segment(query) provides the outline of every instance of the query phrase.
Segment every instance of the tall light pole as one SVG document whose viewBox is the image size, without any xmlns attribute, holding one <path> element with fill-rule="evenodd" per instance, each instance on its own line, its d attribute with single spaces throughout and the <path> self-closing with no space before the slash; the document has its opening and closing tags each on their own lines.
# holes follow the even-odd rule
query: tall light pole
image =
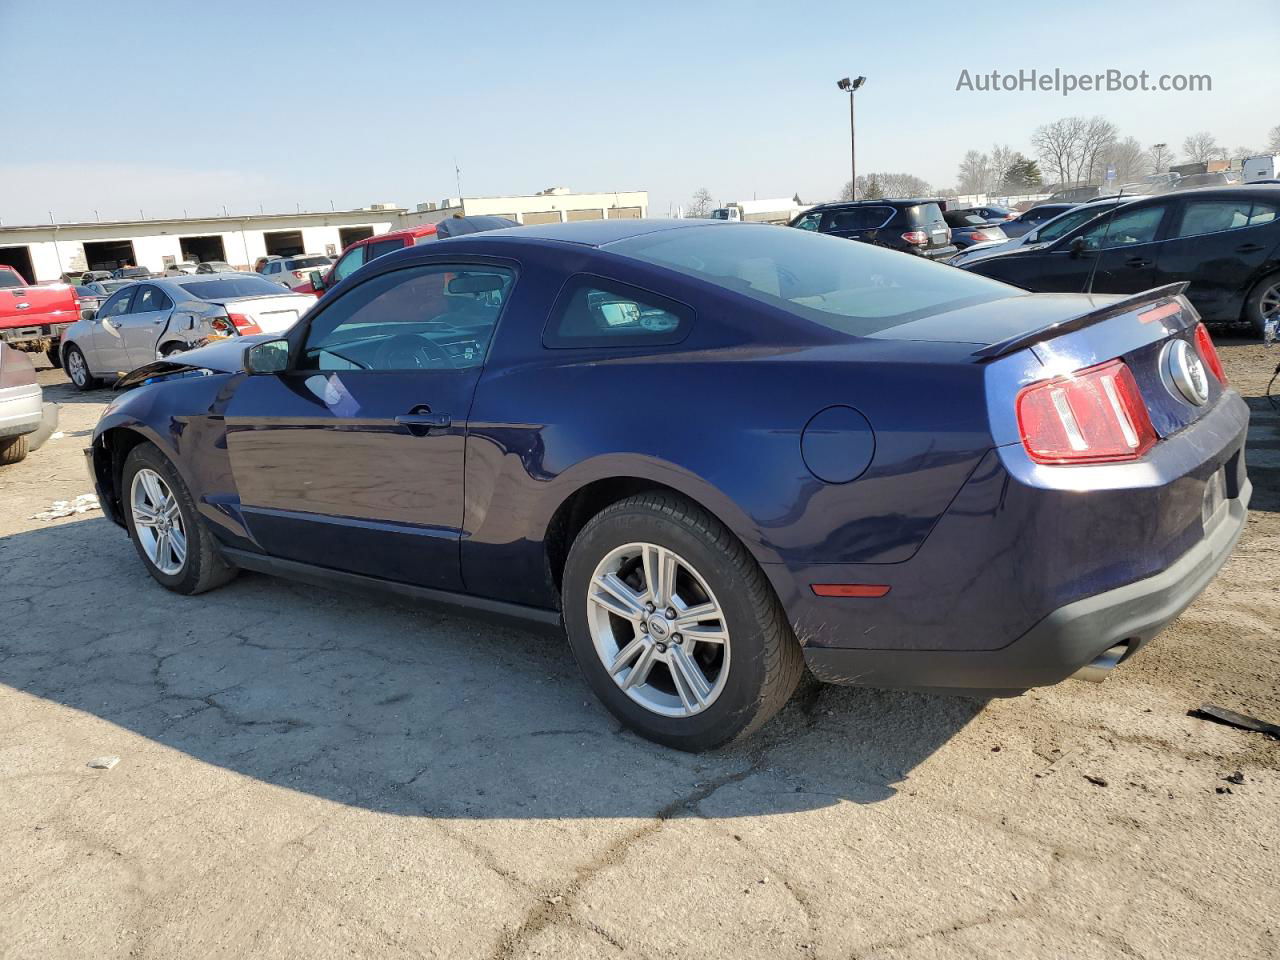
<svg viewBox="0 0 1280 960">
<path fill-rule="evenodd" d="M 851 199 L 856 199 L 856 151 L 855 128 L 854 93 L 867 82 L 865 76 L 859 76 L 851 80 L 847 77 L 837 81 L 838 88 L 847 91 L 849 95 L 850 123 L 851 167 Z"/>
</svg>

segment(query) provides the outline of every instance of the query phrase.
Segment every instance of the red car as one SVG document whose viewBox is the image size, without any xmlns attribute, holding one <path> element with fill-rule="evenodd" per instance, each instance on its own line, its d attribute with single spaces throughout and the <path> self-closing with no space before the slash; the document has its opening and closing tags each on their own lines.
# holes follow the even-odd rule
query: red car
<svg viewBox="0 0 1280 960">
<path fill-rule="evenodd" d="M 371 260 L 400 249 L 420 243 L 434 241 L 437 234 L 437 224 L 424 224 L 418 226 L 394 231 L 357 241 L 348 246 L 326 275 L 316 271 L 311 274 L 310 291 L 304 283 L 296 292 L 311 292 L 318 296 Z"/>
<path fill-rule="evenodd" d="M 12 267 L 0 264 L 0 341 L 23 352 L 44 352 L 55 367 L 61 366 L 58 352 L 61 333 L 64 328 L 80 319 L 81 306 L 76 287 L 61 283 L 31 285 Z"/>
<path fill-rule="evenodd" d="M 473 233 L 520 226 L 515 221 L 496 216 L 452 217 L 435 224 L 425 224 L 370 237 L 353 243 L 347 247 L 327 274 L 311 273 L 310 290 L 304 285 L 295 289 L 295 292 L 311 292 L 319 296 L 368 262 L 389 253 L 425 242 Z"/>
</svg>

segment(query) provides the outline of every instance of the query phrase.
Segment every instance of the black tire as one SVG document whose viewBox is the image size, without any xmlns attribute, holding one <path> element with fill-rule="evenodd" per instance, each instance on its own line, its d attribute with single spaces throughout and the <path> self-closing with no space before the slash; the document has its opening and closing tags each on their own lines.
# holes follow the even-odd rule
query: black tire
<svg viewBox="0 0 1280 960">
<path fill-rule="evenodd" d="M 62 366 L 62 360 L 59 348 L 55 346 L 49 348 L 46 352 L 46 356 L 49 362 L 54 369 L 60 369 Z"/>
<path fill-rule="evenodd" d="M 77 389 L 86 392 L 97 388 L 101 385 L 101 381 L 90 373 L 87 363 L 81 350 L 73 344 L 66 347 L 63 356 L 68 378 Z M 78 357 L 78 366 L 73 356 Z"/>
<path fill-rule="evenodd" d="M 625 725 L 647 739 L 686 751 L 706 750 L 749 735 L 771 718 L 789 699 L 805 669 L 802 652 L 775 592 L 750 553 L 722 523 L 699 507 L 673 493 L 655 491 L 625 499 L 604 509 L 586 524 L 572 543 L 563 578 L 562 605 L 570 645 L 588 684 L 607 708 Z M 721 605 L 731 640 L 730 668 L 721 693 L 703 712 L 683 717 L 665 717 L 637 703 L 615 684 L 596 651 L 587 614 L 588 590 L 597 566 L 613 549 L 634 542 L 651 543 L 675 552 L 697 570 Z"/>
<path fill-rule="evenodd" d="M 198 594 L 222 585 L 234 578 L 239 570 L 225 561 L 219 552 L 214 538 L 201 521 L 192 498 L 176 469 L 153 443 L 144 442 L 133 448 L 126 458 L 122 471 L 120 493 L 121 507 L 130 537 L 143 564 L 154 579 L 169 590 L 186 595 Z M 174 574 L 165 573 L 154 564 L 141 544 L 130 504 L 130 495 L 135 475 L 144 468 L 149 468 L 160 474 L 177 501 L 187 541 L 187 554 L 183 566 Z"/>
<path fill-rule="evenodd" d="M 27 435 L 16 437 L 0 440 L 0 465 L 8 465 L 15 464 L 25 459 L 29 450 Z"/>
<path fill-rule="evenodd" d="M 1266 318 L 1263 312 L 1262 301 L 1267 292 L 1280 284 L 1280 271 L 1262 278 L 1255 286 L 1246 300 L 1243 315 L 1244 320 L 1248 323 L 1253 335 L 1260 340 L 1264 339 Z"/>
<path fill-rule="evenodd" d="M 172 343 L 164 347 L 160 352 L 162 358 L 168 358 L 185 351 L 185 346 L 178 343 Z"/>
</svg>

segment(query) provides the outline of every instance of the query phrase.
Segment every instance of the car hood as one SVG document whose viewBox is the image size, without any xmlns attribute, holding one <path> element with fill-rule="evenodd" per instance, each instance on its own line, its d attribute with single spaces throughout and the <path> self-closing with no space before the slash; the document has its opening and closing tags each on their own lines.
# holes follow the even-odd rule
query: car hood
<svg viewBox="0 0 1280 960">
<path fill-rule="evenodd" d="M 170 358 L 147 363 L 124 375 L 115 384 L 116 389 L 126 389 L 159 379 L 186 373 L 219 374 L 244 372 L 243 358 L 245 349 L 252 344 L 264 340 L 278 339 L 276 335 L 265 334 L 253 336 L 239 336 L 218 341 L 211 344 L 178 354 Z"/>
</svg>

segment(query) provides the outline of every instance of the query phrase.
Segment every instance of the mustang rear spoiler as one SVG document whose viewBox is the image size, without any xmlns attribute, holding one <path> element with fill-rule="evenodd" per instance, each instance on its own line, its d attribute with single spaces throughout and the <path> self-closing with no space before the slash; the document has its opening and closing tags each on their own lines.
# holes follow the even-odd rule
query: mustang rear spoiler
<svg viewBox="0 0 1280 960">
<path fill-rule="evenodd" d="M 1111 318 L 1134 311 L 1143 306 L 1171 300 L 1184 292 L 1189 283 L 1184 281 L 1151 289 L 1097 309 L 1055 322 L 1029 332 L 1016 335 L 981 348 L 971 355 L 983 361 L 990 361 L 1044 341 L 1091 326 Z"/>
</svg>

